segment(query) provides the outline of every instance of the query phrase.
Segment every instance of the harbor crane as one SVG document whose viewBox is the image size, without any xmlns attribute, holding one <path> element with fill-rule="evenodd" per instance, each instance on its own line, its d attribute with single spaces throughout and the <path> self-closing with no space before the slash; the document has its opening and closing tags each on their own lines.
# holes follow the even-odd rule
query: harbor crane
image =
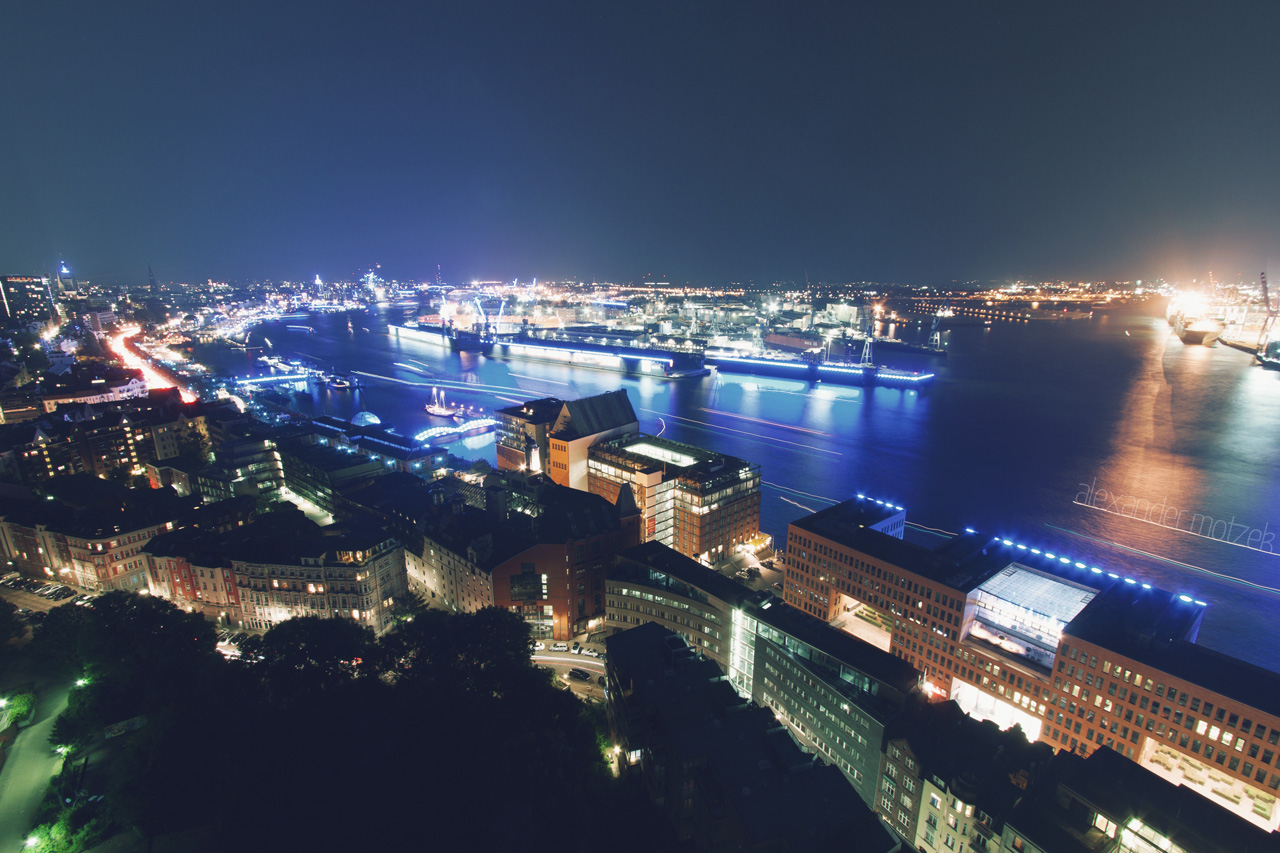
<svg viewBox="0 0 1280 853">
<path fill-rule="evenodd" d="M 1274 324 L 1277 313 L 1277 309 L 1272 308 L 1269 296 L 1266 273 L 1260 273 L 1261 290 L 1266 314 L 1258 341 L 1258 352 L 1262 352 L 1268 341 L 1271 329 Z"/>
</svg>

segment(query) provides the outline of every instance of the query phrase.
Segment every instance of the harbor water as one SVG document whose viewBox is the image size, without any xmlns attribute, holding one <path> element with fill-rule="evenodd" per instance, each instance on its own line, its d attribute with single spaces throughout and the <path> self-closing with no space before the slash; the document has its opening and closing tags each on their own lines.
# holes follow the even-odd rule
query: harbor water
<svg viewBox="0 0 1280 853">
<path fill-rule="evenodd" d="M 198 359 L 237 377 L 270 372 L 255 360 L 265 353 L 308 360 L 321 369 L 359 376 L 363 387 L 343 391 L 317 386 L 293 399 L 300 413 L 348 418 L 365 409 L 407 436 L 442 422 L 423 411 L 435 386 L 454 404 L 493 409 L 548 395 L 569 399 L 625 387 L 640 419 L 640 429 L 760 463 L 763 478 L 762 527 L 783 547 L 789 521 L 859 493 L 905 506 L 909 523 L 950 532 L 971 528 L 1205 601 L 1208 608 L 1199 640 L 1204 644 L 1270 669 L 1280 669 L 1280 542 L 1280 373 L 1264 370 L 1246 353 L 1224 347 L 1185 346 L 1161 317 L 1115 315 L 1065 322 L 996 322 L 989 327 L 963 326 L 944 333 L 949 358 L 886 351 L 876 355 L 880 363 L 938 374 L 930 388 L 860 388 L 724 373 L 676 381 L 558 363 L 510 360 L 462 352 L 387 335 L 387 322 L 401 321 L 396 309 L 310 316 L 310 334 L 270 322 L 250 333 L 250 351 L 201 344 Z M 492 434 L 447 445 L 455 455 L 496 462 Z"/>
</svg>

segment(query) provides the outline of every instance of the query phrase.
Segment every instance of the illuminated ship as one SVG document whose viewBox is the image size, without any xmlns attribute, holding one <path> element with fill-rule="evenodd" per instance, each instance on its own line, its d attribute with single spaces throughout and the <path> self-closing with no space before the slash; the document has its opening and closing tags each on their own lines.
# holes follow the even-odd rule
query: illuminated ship
<svg viewBox="0 0 1280 853">
<path fill-rule="evenodd" d="M 444 395 L 440 393 L 438 388 L 433 387 L 431 400 L 425 405 L 425 411 L 429 414 L 438 417 L 455 417 L 458 413 L 460 409 L 448 405 L 445 400 Z"/>
<path fill-rule="evenodd" d="M 1257 353 L 1256 358 L 1263 367 L 1274 370 L 1280 370 L 1280 339 L 1269 341 L 1262 346 Z"/>
<path fill-rule="evenodd" d="M 1214 344 L 1226 326 L 1220 321 L 1213 319 L 1189 317 L 1180 312 L 1174 319 L 1174 331 L 1183 343 L 1189 345 L 1201 345 L 1210 346 Z"/>
</svg>

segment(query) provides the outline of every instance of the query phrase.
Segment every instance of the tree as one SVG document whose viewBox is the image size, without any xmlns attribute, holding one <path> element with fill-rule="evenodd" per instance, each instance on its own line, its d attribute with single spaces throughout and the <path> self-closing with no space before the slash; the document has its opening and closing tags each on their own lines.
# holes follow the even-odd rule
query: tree
<svg viewBox="0 0 1280 853">
<path fill-rule="evenodd" d="M 341 687 L 363 678 L 376 677 L 379 673 L 379 649 L 370 630 L 352 621 L 338 618 L 300 617 L 285 621 L 271 628 L 250 650 L 260 658 L 257 667 L 272 697 L 284 703 L 310 698 L 315 694 Z"/>
<path fill-rule="evenodd" d="M 26 626 L 17 616 L 17 607 L 6 599 L 0 599 L 0 646 L 12 639 L 19 638 L 24 635 Z"/>
<path fill-rule="evenodd" d="M 397 623 L 401 623 L 411 621 L 430 607 L 426 598 L 420 593 L 411 589 L 404 593 L 394 596 L 391 614 Z"/>
<path fill-rule="evenodd" d="M 90 608 L 71 606 L 52 607 L 45 620 L 35 630 L 29 651 L 47 670 L 64 675 L 83 671 L 86 660 L 86 649 L 89 643 L 89 627 L 94 612 Z"/>
</svg>

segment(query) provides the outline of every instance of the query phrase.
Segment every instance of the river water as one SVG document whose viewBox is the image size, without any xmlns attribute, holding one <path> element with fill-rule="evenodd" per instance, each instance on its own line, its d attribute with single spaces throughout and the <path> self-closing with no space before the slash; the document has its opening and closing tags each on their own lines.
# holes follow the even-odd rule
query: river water
<svg viewBox="0 0 1280 853">
<path fill-rule="evenodd" d="M 1254 365 L 1250 355 L 1225 347 L 1184 346 L 1161 318 L 1113 315 L 1085 321 L 958 327 L 946 333 L 949 358 L 881 351 L 876 360 L 897 367 L 934 370 L 938 379 L 926 389 L 863 389 L 732 374 L 677 380 L 625 376 L 604 370 L 463 354 L 386 335 L 386 321 L 399 322 L 400 309 L 348 314 L 312 315 L 313 335 L 266 323 L 250 340 L 286 357 L 304 356 L 325 369 L 362 373 L 363 389 L 317 389 L 296 399 L 301 412 L 348 418 L 365 408 L 408 436 L 439 422 L 422 411 L 434 385 L 454 403 L 494 409 L 544 395 L 570 399 L 624 387 L 638 413 L 642 430 L 760 463 L 763 477 L 762 527 L 783 546 L 788 522 L 858 493 L 903 505 L 909 522 L 951 532 L 974 528 L 1208 602 L 1200 642 L 1264 667 L 1280 670 L 1280 542 L 1280 374 Z M 197 349 L 199 360 L 236 375 L 265 372 L 248 353 L 210 345 Z M 454 454 L 496 462 L 492 435 L 447 445 Z"/>
</svg>

